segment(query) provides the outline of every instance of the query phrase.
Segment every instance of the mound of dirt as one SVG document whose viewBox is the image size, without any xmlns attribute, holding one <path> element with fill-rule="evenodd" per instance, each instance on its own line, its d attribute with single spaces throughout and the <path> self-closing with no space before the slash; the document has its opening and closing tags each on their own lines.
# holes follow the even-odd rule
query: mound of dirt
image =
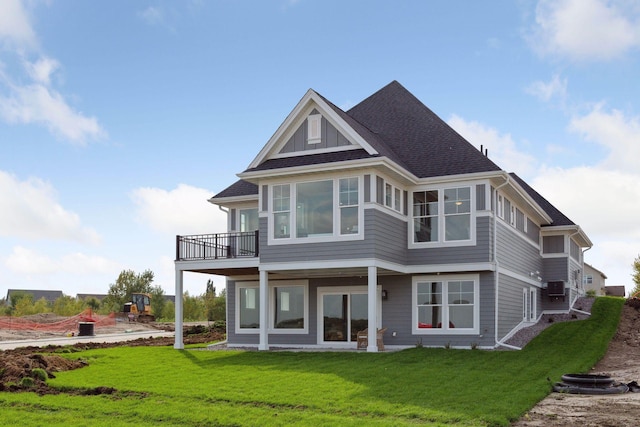
<svg viewBox="0 0 640 427">
<path fill-rule="evenodd" d="M 635 427 L 639 425 L 640 415 L 640 393 L 630 393 L 606 395 L 586 395 L 559 393 L 551 393 L 521 419 L 513 424 L 512 427 L 540 427 L 544 426 L 565 427 L 575 426 L 586 427 Z M 616 334 L 610 342 L 607 352 L 590 373 L 595 374 L 607 375 L 619 382 L 626 383 L 640 380 L 640 305 L 637 300 L 628 300 L 623 307 Z"/>
</svg>

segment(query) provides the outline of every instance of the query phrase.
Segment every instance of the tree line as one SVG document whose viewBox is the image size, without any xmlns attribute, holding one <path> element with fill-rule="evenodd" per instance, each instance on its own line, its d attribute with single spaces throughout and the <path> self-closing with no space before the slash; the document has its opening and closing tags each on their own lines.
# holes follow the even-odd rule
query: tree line
<svg viewBox="0 0 640 427">
<path fill-rule="evenodd" d="M 123 270 L 114 283 L 110 284 L 108 293 L 102 300 L 92 297 L 84 299 L 64 295 L 51 302 L 43 298 L 35 301 L 31 293 L 18 291 L 11 294 L 9 302 L 4 299 L 0 300 L 0 306 L 4 307 L 4 315 L 17 317 L 45 313 L 53 313 L 60 316 L 71 316 L 79 314 L 87 308 L 91 308 L 95 313 L 105 315 L 122 312 L 125 303 L 130 302 L 133 293 L 145 293 L 151 295 L 151 309 L 157 321 L 167 321 L 171 322 L 175 320 L 175 307 L 174 302 L 166 298 L 164 292 L 160 286 L 153 285 L 154 273 L 148 269 L 139 274 L 132 270 Z M 218 293 L 212 281 L 208 280 L 204 295 L 192 296 L 185 292 L 183 296 L 183 317 L 185 321 L 207 321 L 226 320 L 226 294 L 225 289 Z"/>
</svg>

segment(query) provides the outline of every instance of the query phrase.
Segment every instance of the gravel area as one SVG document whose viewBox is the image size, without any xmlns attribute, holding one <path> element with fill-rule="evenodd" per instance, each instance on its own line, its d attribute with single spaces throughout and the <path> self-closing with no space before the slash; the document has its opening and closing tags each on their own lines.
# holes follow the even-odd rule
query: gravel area
<svg viewBox="0 0 640 427">
<path fill-rule="evenodd" d="M 581 320 L 588 318 L 590 314 L 585 314 L 580 312 L 590 313 L 595 298 L 583 297 L 577 299 L 571 312 L 567 314 L 544 314 L 536 324 L 524 328 L 520 330 L 505 342 L 506 344 L 517 347 L 522 348 L 546 328 L 558 322 Z"/>
</svg>

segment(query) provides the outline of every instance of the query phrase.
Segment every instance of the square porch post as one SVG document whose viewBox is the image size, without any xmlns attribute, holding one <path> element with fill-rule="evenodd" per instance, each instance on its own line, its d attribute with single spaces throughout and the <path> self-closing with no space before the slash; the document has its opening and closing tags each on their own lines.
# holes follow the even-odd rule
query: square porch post
<svg viewBox="0 0 640 427">
<path fill-rule="evenodd" d="M 184 349 L 183 334 L 183 271 L 177 268 L 176 267 L 175 282 L 175 334 L 174 349 Z"/>
<path fill-rule="evenodd" d="M 268 305 L 268 271 L 260 270 L 259 298 L 260 304 L 260 315 L 259 343 L 258 350 L 269 350 L 268 337 L 268 311 L 267 313 Z"/>
<path fill-rule="evenodd" d="M 368 339 L 367 352 L 378 352 L 377 339 L 377 267 L 373 266 L 369 266 L 368 270 Z"/>
</svg>

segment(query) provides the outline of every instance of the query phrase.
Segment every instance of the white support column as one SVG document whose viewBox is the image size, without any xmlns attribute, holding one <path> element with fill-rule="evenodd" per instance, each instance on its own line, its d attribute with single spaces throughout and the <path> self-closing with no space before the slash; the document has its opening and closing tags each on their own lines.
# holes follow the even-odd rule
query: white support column
<svg viewBox="0 0 640 427">
<path fill-rule="evenodd" d="M 183 334 L 183 271 L 176 267 L 175 282 L 175 336 L 174 349 L 184 349 Z"/>
<path fill-rule="evenodd" d="M 259 316 L 260 322 L 259 343 L 258 350 L 269 350 L 268 337 L 268 272 L 260 269 L 259 301 L 260 299 L 260 312 Z"/>
<path fill-rule="evenodd" d="M 378 352 L 377 339 L 377 267 L 371 265 L 368 269 L 368 339 L 367 352 Z"/>
</svg>

